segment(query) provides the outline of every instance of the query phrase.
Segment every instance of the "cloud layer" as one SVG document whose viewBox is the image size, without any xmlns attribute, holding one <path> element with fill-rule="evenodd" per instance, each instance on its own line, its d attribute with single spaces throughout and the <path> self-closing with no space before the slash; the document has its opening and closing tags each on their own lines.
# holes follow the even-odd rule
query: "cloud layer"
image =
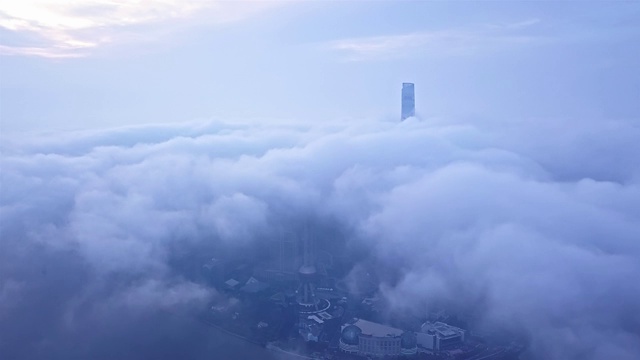
<svg viewBox="0 0 640 360">
<path fill-rule="evenodd" d="M 415 32 L 411 33 L 344 39 L 328 42 L 324 46 L 337 54 L 346 61 L 365 61 L 390 60 L 428 54 L 431 57 L 457 55 L 471 55 L 524 45 L 539 44 L 550 40 L 528 29 L 541 21 L 535 18 L 515 23 L 505 24 L 490 24 L 471 26 L 464 28 Z"/>
<path fill-rule="evenodd" d="M 193 350 L 194 358 L 207 352 L 203 334 L 187 323 L 188 315 L 211 298 L 213 292 L 190 281 L 190 266 L 199 267 L 195 255 L 247 249 L 279 235 L 280 230 L 305 218 L 323 224 L 350 246 L 372 248 L 369 259 L 397 275 L 381 284 L 381 292 L 397 312 L 418 312 L 444 302 L 474 315 L 477 323 L 521 331 L 530 339 L 530 357 L 537 359 L 636 359 L 640 354 L 640 246 L 640 167 L 638 163 L 640 130 L 634 122 L 487 122 L 468 124 L 413 119 L 400 123 L 377 121 L 330 122 L 314 125 L 210 122 L 197 124 L 152 126 L 3 140 L 2 165 L 0 286 L 0 352 L 16 358 L 61 357 L 117 358 L 163 357 L 154 347 L 167 337 L 174 340 L 161 346 L 167 359 L 173 351 Z"/>
</svg>

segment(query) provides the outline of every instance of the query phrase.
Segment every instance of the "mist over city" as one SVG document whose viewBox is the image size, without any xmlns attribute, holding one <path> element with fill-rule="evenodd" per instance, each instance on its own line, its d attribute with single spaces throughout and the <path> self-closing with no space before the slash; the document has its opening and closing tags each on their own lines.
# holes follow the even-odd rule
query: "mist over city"
<svg viewBox="0 0 640 360">
<path fill-rule="evenodd" d="M 0 58 L 0 359 L 581 359 L 640 359 L 640 58 L 640 50 L 630 45 L 640 40 L 640 8 L 634 2 L 495 2 L 480 4 L 461 2 L 162 2 L 151 0 L 135 4 L 27 1 L 21 6 L 0 3 Z"/>
</svg>

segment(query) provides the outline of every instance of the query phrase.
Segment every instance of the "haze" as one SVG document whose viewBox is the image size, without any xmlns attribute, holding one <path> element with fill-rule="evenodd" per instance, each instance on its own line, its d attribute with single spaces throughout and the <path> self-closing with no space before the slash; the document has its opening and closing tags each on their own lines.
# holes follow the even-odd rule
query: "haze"
<svg viewBox="0 0 640 360">
<path fill-rule="evenodd" d="M 226 297 L 221 289 L 204 284 L 195 277 L 204 258 L 258 253 L 286 229 L 312 228 L 314 238 L 339 244 L 351 258 L 347 283 L 365 269 L 377 268 L 381 276 L 376 292 L 388 305 L 386 316 L 399 319 L 446 305 L 468 314 L 479 325 L 516 334 L 528 342 L 522 359 L 640 359 L 640 59 L 640 7 L 636 1 L 452 2 L 356 1 L 332 2 L 280 1 L 140 1 L 129 5 L 114 1 L 29 1 L 0 1 L 0 359 L 210 359 L 267 358 L 275 355 L 223 337 L 193 319 L 209 302 Z M 416 83 L 416 116 L 400 122 L 400 90 L 402 82 Z"/>
</svg>

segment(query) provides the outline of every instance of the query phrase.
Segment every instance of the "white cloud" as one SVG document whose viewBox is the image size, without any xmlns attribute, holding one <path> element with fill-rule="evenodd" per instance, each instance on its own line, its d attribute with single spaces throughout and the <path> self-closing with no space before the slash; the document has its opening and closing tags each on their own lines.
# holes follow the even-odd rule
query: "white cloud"
<svg viewBox="0 0 640 360">
<path fill-rule="evenodd" d="M 170 0 L 121 1 L 109 0 L 23 0 L 19 1 L 5 0 L 0 2 L 0 27 L 21 38 L 30 37 L 31 41 L 19 41 L 13 45 L 3 45 L 0 49 L 1 54 L 35 56 L 57 58 L 86 56 L 91 49 L 108 44 L 135 41 L 157 37 L 167 31 L 167 27 L 177 24 L 191 24 L 195 23 L 218 24 L 242 20 L 270 8 L 282 5 L 280 1 L 262 1 L 242 2 L 207 0 L 186 1 Z"/>
<path fill-rule="evenodd" d="M 413 32 L 413 33 L 344 39 L 329 42 L 321 45 L 325 48 L 338 54 L 345 61 L 370 61 L 394 59 L 420 55 L 438 56 L 459 55 L 466 55 L 495 50 L 499 48 L 526 45 L 542 41 L 542 38 L 521 32 L 523 30 L 539 23 L 540 19 L 531 19 L 521 22 L 505 24 L 491 24 L 466 28 Z"/>
<path fill-rule="evenodd" d="M 540 359 L 608 359 L 610 354 L 629 360 L 640 354 L 636 339 L 640 329 L 640 286 L 632 281 L 640 276 L 640 181 L 638 128 L 632 123 L 584 122 L 563 124 L 564 131 L 546 131 L 542 121 L 503 124 L 499 126 L 439 125 L 413 119 L 400 123 L 360 121 L 300 126 L 224 123 L 138 127 L 37 138 L 17 138 L 3 144 L 0 225 L 4 250 L 0 255 L 0 280 L 7 285 L 0 290 L 0 299 L 10 306 L 0 316 L 12 316 L 20 304 L 29 304 L 50 291 L 47 277 L 40 293 L 29 285 L 40 278 L 39 266 L 61 269 L 62 263 L 30 248 L 71 252 L 87 267 L 85 283 L 99 283 L 98 290 L 82 288 L 59 300 L 79 323 L 86 303 L 105 294 L 112 303 L 130 308 L 171 308 L 201 301 L 208 295 L 202 288 L 182 282 L 171 266 L 175 254 L 189 254 L 207 246 L 247 250 L 280 235 L 281 229 L 297 228 L 302 219 L 325 223 L 332 233 L 346 234 L 344 241 L 370 250 L 378 270 L 398 275 L 385 280 L 380 291 L 396 311 L 416 311 L 444 302 L 475 314 L 477 322 L 516 328 L 531 338 L 531 354 Z M 357 265 L 353 273 L 362 273 L 365 265 Z M 115 279 L 110 288 L 102 279 Z"/>
<path fill-rule="evenodd" d="M 124 292 L 117 295 L 112 301 L 112 306 L 124 306 L 143 309 L 168 308 L 172 308 L 191 303 L 197 303 L 204 304 L 210 299 L 212 291 L 191 283 L 165 284 L 157 280 L 150 280 L 128 289 Z"/>
</svg>

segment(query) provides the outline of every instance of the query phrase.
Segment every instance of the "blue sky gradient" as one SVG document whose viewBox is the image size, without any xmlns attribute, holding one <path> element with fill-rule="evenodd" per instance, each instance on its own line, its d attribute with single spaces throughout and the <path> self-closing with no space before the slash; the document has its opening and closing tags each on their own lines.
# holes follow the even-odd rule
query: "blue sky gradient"
<svg viewBox="0 0 640 360">
<path fill-rule="evenodd" d="M 1 118 L 3 131 L 40 131 L 95 128 L 157 122 L 178 122 L 202 119 L 286 118 L 296 121 L 324 121 L 339 118 L 397 118 L 399 110 L 399 88 L 402 81 L 415 81 L 419 117 L 429 118 L 489 118 L 509 120 L 514 118 L 605 119 L 637 119 L 640 114 L 640 47 L 632 45 L 640 41 L 640 7 L 636 1 L 583 1 L 398 2 L 376 1 L 333 2 L 267 2 L 263 9 L 246 10 L 266 2 L 240 2 L 219 8 L 205 8 L 175 18 L 146 19 L 155 1 L 150 0 L 147 11 L 132 12 L 131 24 L 119 24 L 107 17 L 119 8 L 97 7 L 81 11 L 71 5 L 58 11 L 73 16 L 70 22 L 88 12 L 107 26 L 57 31 L 78 41 L 97 43 L 94 47 L 69 47 L 47 38 L 49 28 L 9 29 L 6 25 L 12 18 L 0 7 L 2 34 Z M 38 56 L 28 51 L 38 44 Z M 221 21 L 227 13 L 236 17 Z"/>
</svg>

